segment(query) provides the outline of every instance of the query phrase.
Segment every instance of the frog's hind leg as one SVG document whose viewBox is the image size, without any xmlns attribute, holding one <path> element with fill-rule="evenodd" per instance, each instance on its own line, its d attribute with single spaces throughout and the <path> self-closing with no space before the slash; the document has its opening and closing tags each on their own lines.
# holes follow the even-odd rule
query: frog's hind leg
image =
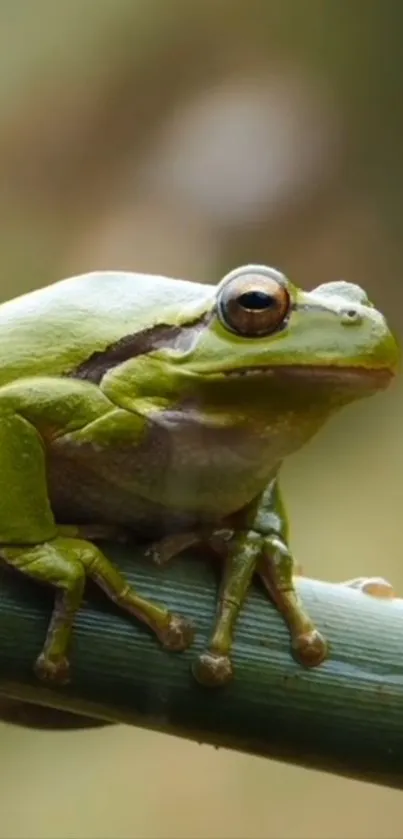
<svg viewBox="0 0 403 839">
<path fill-rule="evenodd" d="M 58 537 L 52 541 L 31 547 L 6 546 L 1 548 L 1 554 L 8 564 L 38 581 L 50 584 L 56 588 L 55 603 L 44 646 L 35 666 L 36 673 L 40 678 L 63 683 L 68 680 L 69 663 L 67 658 L 75 616 L 82 602 L 86 576 L 95 581 L 118 606 L 150 627 L 167 650 L 180 651 L 188 647 L 193 639 L 193 627 L 186 619 L 172 614 L 164 608 L 141 597 L 94 544 L 78 539 Z"/>
<path fill-rule="evenodd" d="M 85 573 L 84 566 L 73 552 L 64 549 L 57 538 L 54 543 L 50 542 L 31 547 L 3 547 L 1 551 L 2 556 L 10 566 L 38 581 L 50 584 L 56 588 L 55 602 L 43 649 L 35 664 L 35 672 L 39 678 L 57 682 L 62 684 L 68 681 L 69 665 L 67 656 L 74 618 L 82 602 L 85 582 Z"/>
<path fill-rule="evenodd" d="M 44 647 L 36 665 L 37 675 L 52 680 L 66 681 L 68 668 L 67 654 L 75 615 L 81 604 L 86 577 L 93 579 L 119 607 L 149 626 L 166 649 L 180 651 L 191 644 L 194 629 L 186 619 L 173 615 L 165 608 L 143 598 L 127 582 L 97 547 L 89 541 L 60 534 L 49 501 L 47 488 L 44 441 L 34 425 L 27 419 L 7 406 L 7 410 L 0 410 L 0 556 L 9 565 L 38 581 L 49 584 L 56 588 L 56 600 Z"/>
</svg>

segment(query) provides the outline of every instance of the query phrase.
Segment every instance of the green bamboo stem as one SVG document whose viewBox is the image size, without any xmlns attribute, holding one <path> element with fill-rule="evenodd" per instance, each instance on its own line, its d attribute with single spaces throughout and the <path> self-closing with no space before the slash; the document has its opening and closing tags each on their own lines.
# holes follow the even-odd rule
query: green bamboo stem
<svg viewBox="0 0 403 839">
<path fill-rule="evenodd" d="M 188 652 L 177 654 L 164 652 L 145 628 L 121 613 L 95 590 L 88 590 L 88 600 L 78 615 L 71 654 L 72 684 L 58 689 L 42 687 L 32 674 L 32 665 L 42 645 L 52 605 L 51 593 L 26 579 L 5 570 L 1 572 L 0 625 L 0 691 L 4 697 L 103 720 L 133 724 L 179 736 L 392 787 L 403 788 L 403 600 L 381 601 L 337 585 L 302 579 L 298 583 L 301 596 L 322 632 L 330 639 L 330 660 L 314 670 L 303 669 L 291 658 L 287 633 L 280 617 L 258 586 L 254 587 L 239 621 L 234 648 L 235 679 L 231 685 L 214 691 L 199 687 L 192 678 L 190 666 L 193 656 L 205 646 L 213 622 L 217 581 L 213 565 L 187 553 L 168 568 L 161 570 L 146 562 L 138 551 L 114 545 L 107 551 L 141 593 L 168 604 L 171 609 L 191 617 L 197 628 L 195 644 Z"/>
</svg>

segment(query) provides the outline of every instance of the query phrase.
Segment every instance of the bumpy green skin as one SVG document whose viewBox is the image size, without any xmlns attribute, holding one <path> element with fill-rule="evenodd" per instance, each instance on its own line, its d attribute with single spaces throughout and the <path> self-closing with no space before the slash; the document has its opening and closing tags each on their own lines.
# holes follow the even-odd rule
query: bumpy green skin
<svg viewBox="0 0 403 839">
<path fill-rule="evenodd" d="M 294 563 L 288 545 L 287 524 L 277 485 L 277 475 L 283 459 L 308 441 L 330 415 L 346 404 L 386 386 L 398 363 L 398 348 L 382 315 L 370 304 L 361 288 L 345 283 L 329 283 L 307 294 L 286 281 L 292 305 L 286 326 L 266 337 L 245 338 L 227 328 L 216 312 L 217 287 L 146 275 L 100 272 L 71 278 L 0 306 L 0 551 L 5 562 L 31 577 L 56 587 L 55 608 L 44 646 L 34 667 L 40 678 L 61 682 L 69 679 L 68 648 L 75 614 L 81 604 L 86 577 L 93 579 L 121 607 L 147 624 L 169 650 L 182 650 L 192 642 L 193 628 L 185 617 L 173 616 L 162 606 L 145 600 L 127 583 L 92 541 L 131 531 L 137 538 L 152 539 L 150 558 L 163 564 L 188 545 L 199 542 L 222 557 L 223 573 L 216 623 L 206 652 L 195 661 L 194 674 L 203 685 L 223 684 L 232 676 L 230 649 L 236 619 L 253 576 L 257 572 L 287 623 L 294 652 L 304 665 L 316 665 L 326 656 L 326 644 L 299 602 L 293 584 Z M 385 585 L 363 581 L 351 582 L 373 593 L 384 593 Z"/>
</svg>

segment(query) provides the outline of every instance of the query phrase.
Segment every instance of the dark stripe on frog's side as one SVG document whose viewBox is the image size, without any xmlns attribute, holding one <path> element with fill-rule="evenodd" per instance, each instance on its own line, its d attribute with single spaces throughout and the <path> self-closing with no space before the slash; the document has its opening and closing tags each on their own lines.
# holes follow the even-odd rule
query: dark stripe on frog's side
<svg viewBox="0 0 403 839">
<path fill-rule="evenodd" d="M 77 367 L 67 373 L 67 377 L 82 379 L 99 384 L 106 373 L 110 370 L 131 359 L 163 348 L 178 349 L 184 351 L 190 349 L 195 339 L 208 320 L 210 315 L 204 315 L 200 318 L 182 326 L 162 324 L 127 335 L 106 347 L 104 350 L 95 352 Z"/>
<path fill-rule="evenodd" d="M 108 371 L 133 358 L 164 348 L 178 349 L 184 351 L 190 349 L 196 337 L 211 318 L 212 313 L 203 314 L 200 318 L 181 326 L 162 324 L 127 335 L 109 345 L 103 350 L 95 352 L 77 367 L 65 374 L 69 377 L 90 381 L 95 384 L 99 384 L 104 376 Z M 326 306 L 294 303 L 291 310 L 308 310 L 317 309 L 326 310 Z"/>
</svg>

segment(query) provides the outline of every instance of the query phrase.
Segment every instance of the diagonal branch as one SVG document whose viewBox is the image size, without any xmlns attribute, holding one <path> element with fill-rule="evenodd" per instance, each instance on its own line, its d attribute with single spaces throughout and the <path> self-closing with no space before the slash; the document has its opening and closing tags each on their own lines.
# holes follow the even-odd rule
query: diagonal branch
<svg viewBox="0 0 403 839">
<path fill-rule="evenodd" d="M 403 789 L 403 600 L 389 601 L 378 600 L 339 586 L 301 578 L 298 585 L 303 600 L 332 645 L 330 659 L 318 668 L 304 671 L 290 656 L 288 638 L 283 622 L 261 590 L 253 589 L 239 622 L 233 657 L 236 670 L 234 682 L 223 689 L 210 691 L 195 684 L 189 669 L 193 657 L 205 645 L 214 617 L 216 585 L 213 566 L 187 554 L 162 571 L 146 562 L 140 553 L 115 545 L 107 549 L 139 591 L 192 618 L 198 629 L 194 647 L 185 653 L 168 655 L 142 626 L 130 620 L 91 589 L 89 601 L 79 613 L 72 650 L 72 684 L 63 688 L 43 688 L 32 675 L 32 665 L 42 645 L 52 603 L 51 593 L 24 579 L 4 571 L 1 577 L 0 620 L 0 690 L 4 697 L 110 721 L 129 723 L 204 742 Z"/>
</svg>

